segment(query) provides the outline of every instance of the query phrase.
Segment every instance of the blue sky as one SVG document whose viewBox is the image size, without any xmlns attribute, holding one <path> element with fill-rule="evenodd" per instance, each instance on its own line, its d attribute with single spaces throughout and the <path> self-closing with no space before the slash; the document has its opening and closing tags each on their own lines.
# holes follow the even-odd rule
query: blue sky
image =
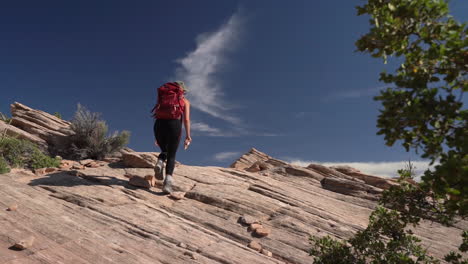
<svg viewBox="0 0 468 264">
<path fill-rule="evenodd" d="M 130 147 L 139 151 L 157 151 L 153 144 L 152 120 L 149 113 L 155 102 L 155 89 L 166 81 L 180 79 L 188 83 L 192 105 L 193 142 L 188 151 L 180 149 L 177 158 L 184 164 L 227 166 L 243 153 L 254 147 L 274 157 L 303 164 L 313 161 L 323 163 L 349 163 L 369 173 L 390 175 L 407 160 L 420 160 L 417 155 L 405 152 L 401 146 L 386 147 L 382 136 L 377 136 L 376 120 L 380 104 L 371 99 L 384 85 L 378 81 L 379 72 L 385 68 L 392 69 L 393 64 L 386 65 L 366 54 L 356 53 L 354 42 L 369 29 L 368 17 L 358 17 L 354 7 L 364 1 L 313 1 L 305 0 L 285 1 L 245 0 L 219 1 L 215 0 L 139 1 L 5 1 L 0 4 L 0 112 L 9 113 L 9 104 L 15 101 L 52 113 L 59 112 L 66 119 L 71 119 L 78 102 L 94 112 L 100 112 L 112 130 L 128 130 L 132 133 Z M 451 5 L 452 12 L 458 20 L 468 21 L 468 1 L 452 0 Z M 415 165 L 422 170 L 426 164 L 422 162 Z"/>
</svg>

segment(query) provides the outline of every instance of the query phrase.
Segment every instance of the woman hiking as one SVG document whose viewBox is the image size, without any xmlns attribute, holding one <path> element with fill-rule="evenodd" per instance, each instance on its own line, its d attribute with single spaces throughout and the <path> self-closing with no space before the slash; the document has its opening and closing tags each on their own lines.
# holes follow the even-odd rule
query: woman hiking
<svg viewBox="0 0 468 264">
<path fill-rule="evenodd" d="M 173 175 L 175 165 L 176 153 L 179 145 L 182 129 L 182 122 L 185 127 L 186 137 L 184 143 L 185 150 L 192 141 L 190 133 L 190 103 L 183 95 L 188 91 L 182 81 L 176 81 L 174 82 L 169 82 L 158 88 L 158 100 L 156 105 L 152 111 L 155 121 L 153 129 L 156 141 L 155 144 L 159 146 L 161 151 L 154 169 L 155 173 L 155 178 L 159 180 L 164 180 L 162 191 L 165 193 L 172 193 Z M 165 178 L 164 175 L 164 167 L 165 169 Z"/>
</svg>

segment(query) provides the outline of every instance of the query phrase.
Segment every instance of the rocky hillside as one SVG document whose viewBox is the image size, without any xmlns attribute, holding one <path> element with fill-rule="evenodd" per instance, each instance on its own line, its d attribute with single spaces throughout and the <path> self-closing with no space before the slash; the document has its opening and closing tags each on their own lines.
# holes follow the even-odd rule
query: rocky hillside
<svg viewBox="0 0 468 264">
<path fill-rule="evenodd" d="M 157 153 L 144 153 L 125 148 L 116 158 L 102 160 L 62 161 L 61 167 L 33 171 L 17 169 L 0 177 L 0 263 L 194 263 L 312 263 L 312 257 L 308 255 L 310 235 L 346 238 L 364 228 L 382 190 L 396 183 L 391 180 L 365 174 L 349 167 L 327 167 L 315 164 L 304 167 L 295 166 L 253 149 L 234 162 L 230 168 L 189 166 L 178 163 L 175 172 L 175 193 L 169 196 L 161 194 L 160 183 L 150 177 Z M 31 140 L 47 148 L 60 146 L 60 141 L 70 135 L 69 123 L 46 113 L 15 103 L 12 107 L 14 120 L 10 126 L 0 121 L 0 131 Z M 455 250 L 460 243 L 460 232 L 468 227 L 464 221 L 449 229 L 436 223 L 424 222 L 415 232 L 434 256 L 441 257 L 450 250 Z"/>
</svg>

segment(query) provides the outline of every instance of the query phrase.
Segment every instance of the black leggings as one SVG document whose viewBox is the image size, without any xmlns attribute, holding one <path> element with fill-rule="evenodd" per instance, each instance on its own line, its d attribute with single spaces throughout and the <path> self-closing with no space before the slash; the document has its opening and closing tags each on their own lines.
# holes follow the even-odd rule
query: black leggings
<svg viewBox="0 0 468 264">
<path fill-rule="evenodd" d="M 157 119 L 154 125 L 154 134 L 157 142 L 161 150 L 161 152 L 158 158 L 166 162 L 166 175 L 172 175 L 174 170 L 175 164 L 176 153 L 179 145 L 182 128 L 182 119 Z"/>
</svg>

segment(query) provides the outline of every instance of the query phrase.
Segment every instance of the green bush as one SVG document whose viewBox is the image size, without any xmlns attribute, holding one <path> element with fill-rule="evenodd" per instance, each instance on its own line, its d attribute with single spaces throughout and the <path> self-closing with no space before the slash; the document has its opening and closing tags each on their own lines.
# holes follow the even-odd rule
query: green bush
<svg viewBox="0 0 468 264">
<path fill-rule="evenodd" d="M 8 164 L 5 159 L 1 156 L 0 157 L 0 174 L 2 174 L 10 172 L 10 167 L 9 169 Z"/>
<path fill-rule="evenodd" d="M 31 155 L 37 150 L 37 146 L 32 143 L 28 141 L 10 137 L 4 137 L 0 139 L 0 153 L 9 165 L 13 167 L 20 167 L 27 166 L 28 161 L 31 159 Z"/>
<path fill-rule="evenodd" d="M 109 136 L 108 135 L 108 128 L 105 122 L 100 119 L 100 114 L 90 112 L 84 107 L 78 104 L 78 108 L 71 122 L 72 122 L 71 128 L 76 133 L 71 138 L 71 143 L 69 157 L 76 159 L 86 159 L 84 158 L 100 159 L 121 149 L 128 143 L 130 134 L 127 130 L 120 133 L 116 132 Z"/>
<path fill-rule="evenodd" d="M 35 151 L 32 155 L 31 157 L 30 166 L 32 169 L 44 168 L 53 167 L 58 167 L 60 164 L 60 159 L 50 157 L 46 155 L 39 151 Z"/>
<path fill-rule="evenodd" d="M 4 137 L 0 139 L 0 161 L 2 160 L 8 165 L 12 167 L 25 167 L 35 169 L 47 167 L 58 167 L 60 164 L 60 160 L 50 157 L 45 154 L 33 143 L 26 140 L 19 139 L 10 137 Z"/>
<path fill-rule="evenodd" d="M 55 112 L 54 115 L 56 117 L 60 119 L 62 119 L 62 117 L 60 113 L 59 112 Z"/>
</svg>

